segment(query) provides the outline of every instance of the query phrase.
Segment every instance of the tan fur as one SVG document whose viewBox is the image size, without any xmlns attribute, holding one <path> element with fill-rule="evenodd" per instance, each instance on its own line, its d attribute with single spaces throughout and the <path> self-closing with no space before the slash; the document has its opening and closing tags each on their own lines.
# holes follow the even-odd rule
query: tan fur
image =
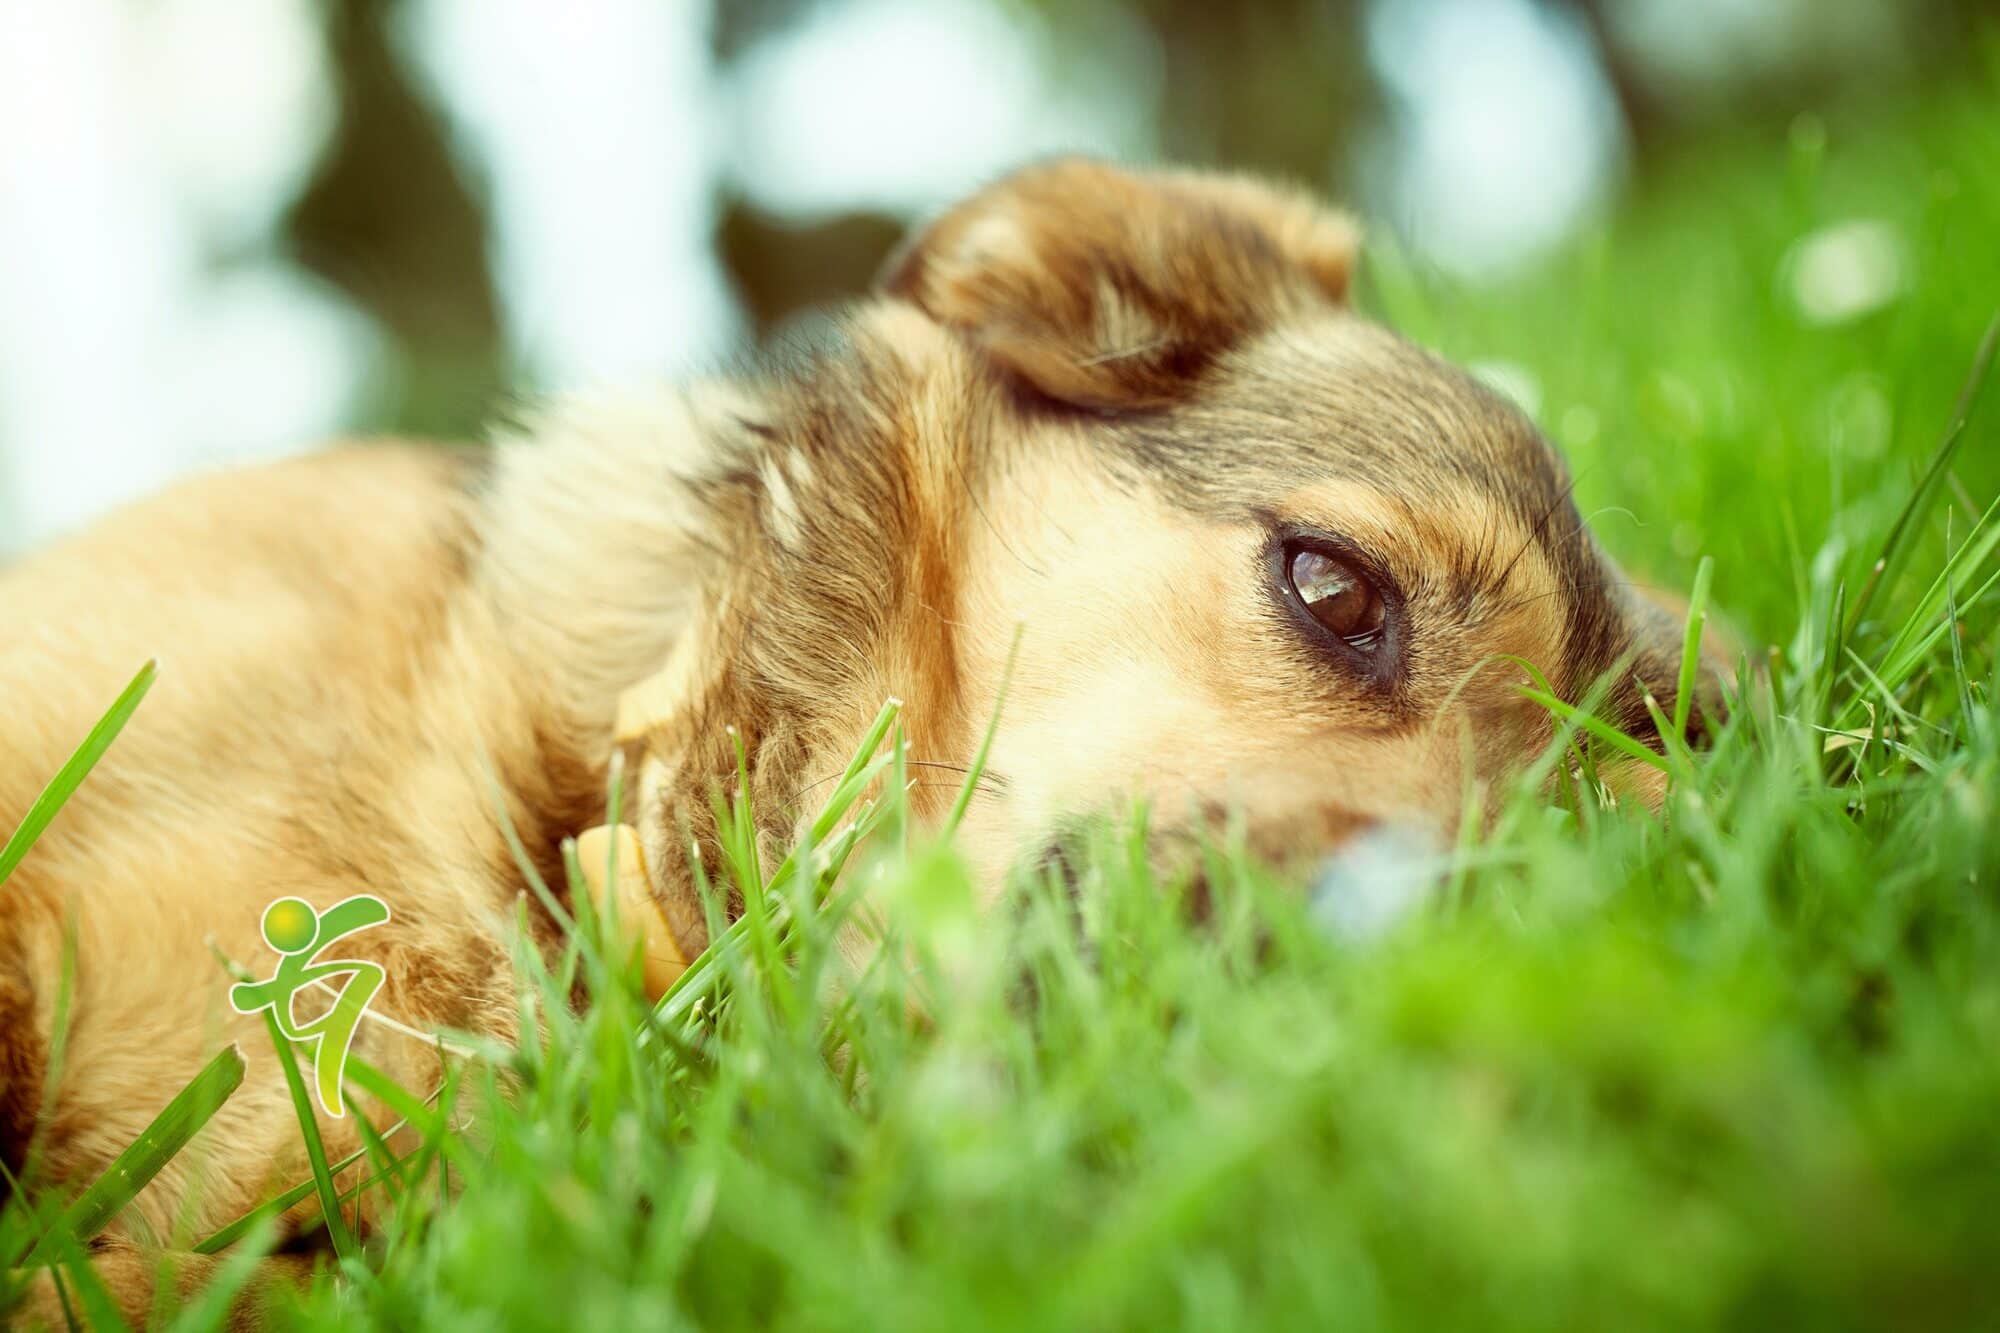
<svg viewBox="0 0 2000 1333">
<path fill-rule="evenodd" d="M 1635 718 L 1633 676 L 1664 683 L 1678 652 L 1672 624 L 1642 611 L 1581 529 L 1560 464 L 1521 417 L 1464 376 L 1346 310 L 1356 232 L 1299 195 L 1242 180 L 1057 163 L 1002 181 L 916 237 L 832 344 L 786 367 L 624 401 L 559 404 L 482 456 L 377 446 L 187 484 L 0 575 L 1 827 L 9 827 L 141 660 L 158 655 L 162 679 L 131 728 L 0 896 L 0 1146 L 16 1164 L 32 1130 L 57 1182 L 90 1180 L 223 1041 L 239 1040 L 251 1063 L 244 1089 L 137 1204 L 154 1234 L 199 1234 L 305 1174 L 296 1128 L 259 1024 L 231 1013 L 207 945 L 261 966 L 260 908 L 283 893 L 323 906 L 364 888 L 389 900 L 395 920 L 355 941 L 390 977 L 374 1009 L 406 1024 L 512 1035 L 510 926 L 523 888 L 492 811 L 496 792 L 543 874 L 559 885 L 560 841 L 604 821 L 603 781 L 614 746 L 628 750 L 651 896 L 676 960 L 707 943 L 686 856 L 713 838 L 710 793 L 736 769 L 731 727 L 745 742 L 766 837 L 782 839 L 889 694 L 905 699 L 921 816 L 942 812 L 993 708 L 1017 625 L 1021 647 L 990 772 L 963 836 L 989 883 L 1059 840 L 1077 817 L 1145 797 L 1171 840 L 1235 813 L 1269 856 L 1319 855 L 1371 821 L 1416 817 L 1450 829 L 1473 787 L 1496 782 L 1549 734 L 1502 653 L 1533 660 L 1569 695 L 1613 670 L 1616 706 Z M 1267 565 L 1274 531 L 1341 533 L 1396 579 L 1403 637 L 1393 678 L 1366 686 L 1281 611 Z M 365 1024 L 358 1051 L 417 1090 L 438 1076 L 425 1045 Z M 56 992 L 73 936 L 76 990 L 65 1065 L 40 1117 Z M 332 1153 L 356 1143 L 351 1120 L 323 1121 Z M 536 908 L 529 927 L 546 948 L 555 928 Z"/>
</svg>

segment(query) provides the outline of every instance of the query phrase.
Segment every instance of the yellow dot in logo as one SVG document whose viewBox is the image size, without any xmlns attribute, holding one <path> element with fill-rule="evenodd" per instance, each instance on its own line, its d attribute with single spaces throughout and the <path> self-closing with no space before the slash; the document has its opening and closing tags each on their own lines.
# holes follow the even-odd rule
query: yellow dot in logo
<svg viewBox="0 0 2000 1333">
<path fill-rule="evenodd" d="M 282 898 L 270 904 L 262 918 L 262 933 L 270 946 L 281 953 L 293 953 L 306 948 L 312 941 L 318 929 L 317 914 L 311 905 L 299 898 Z"/>
</svg>

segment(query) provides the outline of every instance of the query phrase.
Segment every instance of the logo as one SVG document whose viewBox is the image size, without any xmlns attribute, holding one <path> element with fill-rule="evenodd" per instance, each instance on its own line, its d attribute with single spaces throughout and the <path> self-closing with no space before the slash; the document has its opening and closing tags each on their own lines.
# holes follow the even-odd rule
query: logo
<svg viewBox="0 0 2000 1333">
<path fill-rule="evenodd" d="M 301 898 L 283 897 L 270 903 L 262 917 L 262 937 L 281 957 L 274 975 L 263 981 L 232 985 L 228 998 L 236 1011 L 250 1016 L 269 1009 L 286 1039 L 314 1043 L 313 1064 L 319 1103 L 329 1116 L 343 1118 L 342 1092 L 345 1068 L 354 1034 L 366 1009 L 385 980 L 384 968 L 370 961 L 320 957 L 333 945 L 360 931 L 390 920 L 389 905 L 371 894 L 350 897 L 319 913 Z M 346 976 L 326 1013 L 300 1024 L 293 1013 L 293 1001 L 303 988 L 332 989 L 331 978 Z"/>
</svg>

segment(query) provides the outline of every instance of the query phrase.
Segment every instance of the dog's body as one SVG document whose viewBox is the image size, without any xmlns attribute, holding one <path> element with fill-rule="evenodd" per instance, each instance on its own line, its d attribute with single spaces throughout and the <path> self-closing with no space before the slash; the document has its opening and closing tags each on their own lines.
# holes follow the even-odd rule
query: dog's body
<svg viewBox="0 0 2000 1333">
<path fill-rule="evenodd" d="M 1625 591 L 1580 527 L 1561 468 L 1524 419 L 1463 376 L 1346 312 L 1353 232 L 1300 198 L 1240 181 L 1057 164 L 1007 180 L 930 229 L 826 349 L 789 368 L 616 407 L 559 409 L 492 455 L 368 446 L 184 486 L 0 575 L 0 828 L 10 827 L 137 665 L 157 655 L 161 681 L 115 748 L 0 894 L 0 1148 L 14 1167 L 34 1137 L 45 1176 L 78 1185 L 94 1177 L 223 1041 L 241 1041 L 251 1074 L 206 1133 L 139 1198 L 155 1235 L 202 1233 L 306 1174 L 296 1125 L 259 1021 L 231 1013 L 213 952 L 256 963 L 261 908 L 283 894 L 324 906 L 364 889 L 388 900 L 395 918 L 351 945 L 388 971 L 374 1008 L 408 1025 L 512 1034 L 512 925 L 524 883 L 494 810 L 499 799 L 545 878 L 560 886 L 560 842 L 603 820 L 607 762 L 629 740 L 651 897 L 683 958 L 707 942 L 684 851 L 710 837 L 709 793 L 736 768 L 729 726 L 744 738 L 769 836 L 785 835 L 803 789 L 838 769 L 885 696 L 900 696 L 915 758 L 963 766 L 996 702 L 1016 625 L 1024 627 L 992 773 L 963 837 L 988 879 L 1053 842 L 1076 815 L 1143 796 L 1171 835 L 1240 810 L 1254 847 L 1274 855 L 1324 850 L 1371 820 L 1414 817 L 1454 825 L 1469 786 L 1496 781 L 1548 737 L 1547 716 L 1519 699 L 1507 654 L 1534 661 L 1569 696 L 1619 666 L 1622 713 L 1640 719 L 1634 675 L 1669 697 L 1674 635 Z M 430 1050 L 370 1024 L 355 1049 L 413 1088 L 436 1079 Z M 45 1087 L 64 975 L 73 975 L 59 1079 Z M 948 805 L 956 770 L 914 792 L 920 814 Z M 640 685 L 651 710 L 620 732 L 619 700 Z M 351 1119 L 322 1121 L 332 1154 L 357 1146 Z M 555 927 L 533 909 L 537 944 L 555 944 Z"/>
</svg>

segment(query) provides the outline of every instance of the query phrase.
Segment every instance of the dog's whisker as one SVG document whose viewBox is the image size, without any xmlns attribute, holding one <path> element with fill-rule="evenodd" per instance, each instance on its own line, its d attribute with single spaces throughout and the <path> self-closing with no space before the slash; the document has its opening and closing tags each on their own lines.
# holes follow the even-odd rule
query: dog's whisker
<svg viewBox="0 0 2000 1333">
<path fill-rule="evenodd" d="M 1147 354 L 1169 345 L 1173 339 L 1163 336 L 1126 348 L 1113 350 L 1077 361 L 1076 365 L 1081 368 L 1096 367 Z"/>
<path fill-rule="evenodd" d="M 1504 615 L 1550 598 L 1595 589 L 1630 588 L 1645 592 L 1664 593 L 1674 591 L 1666 585 L 1652 584 L 1630 579 L 1606 579 L 1589 583 L 1573 580 L 1567 580 L 1548 590 L 1502 603 L 1485 613 L 1489 617 Z"/>
<path fill-rule="evenodd" d="M 1620 505 L 1605 505 L 1583 517 L 1582 525 L 1586 528 L 1602 516 L 1615 514 L 1630 520 L 1636 528 L 1643 528 L 1648 525 L 1630 508 Z"/>
<path fill-rule="evenodd" d="M 1027 560 L 1012 544 L 987 512 L 981 500 L 978 488 L 974 487 L 966 473 L 964 460 L 953 454 L 952 467 L 968 500 L 983 524 L 1006 552 L 1025 569 L 1041 578 L 1047 578 L 1050 571 Z"/>
<path fill-rule="evenodd" d="M 1528 535 L 1495 582 L 1496 586 L 1503 586 L 1523 555 L 1540 538 L 1547 526 L 1558 510 L 1571 497 L 1581 474 L 1573 474 L 1557 495 L 1552 498 Z"/>
<path fill-rule="evenodd" d="M 1595 589 L 1626 588 L 1648 593 L 1667 595 L 1676 595 L 1684 591 L 1672 585 L 1625 578 L 1588 582 L 1569 580 L 1552 589 L 1504 603 L 1489 614 L 1503 614 L 1551 597 Z"/>
<path fill-rule="evenodd" d="M 810 782 L 797 789 L 781 801 L 781 805 L 790 806 L 796 804 L 799 799 L 816 789 L 838 780 L 843 774 L 836 772 Z M 1008 786 L 1006 778 L 989 770 L 980 774 L 976 785 L 978 789 L 993 795 L 1004 795 Z M 932 768 L 965 774 L 971 771 L 969 765 L 947 761 L 912 759 L 905 759 L 906 767 Z M 912 784 L 917 785 L 934 786 L 940 784 Z"/>
</svg>

